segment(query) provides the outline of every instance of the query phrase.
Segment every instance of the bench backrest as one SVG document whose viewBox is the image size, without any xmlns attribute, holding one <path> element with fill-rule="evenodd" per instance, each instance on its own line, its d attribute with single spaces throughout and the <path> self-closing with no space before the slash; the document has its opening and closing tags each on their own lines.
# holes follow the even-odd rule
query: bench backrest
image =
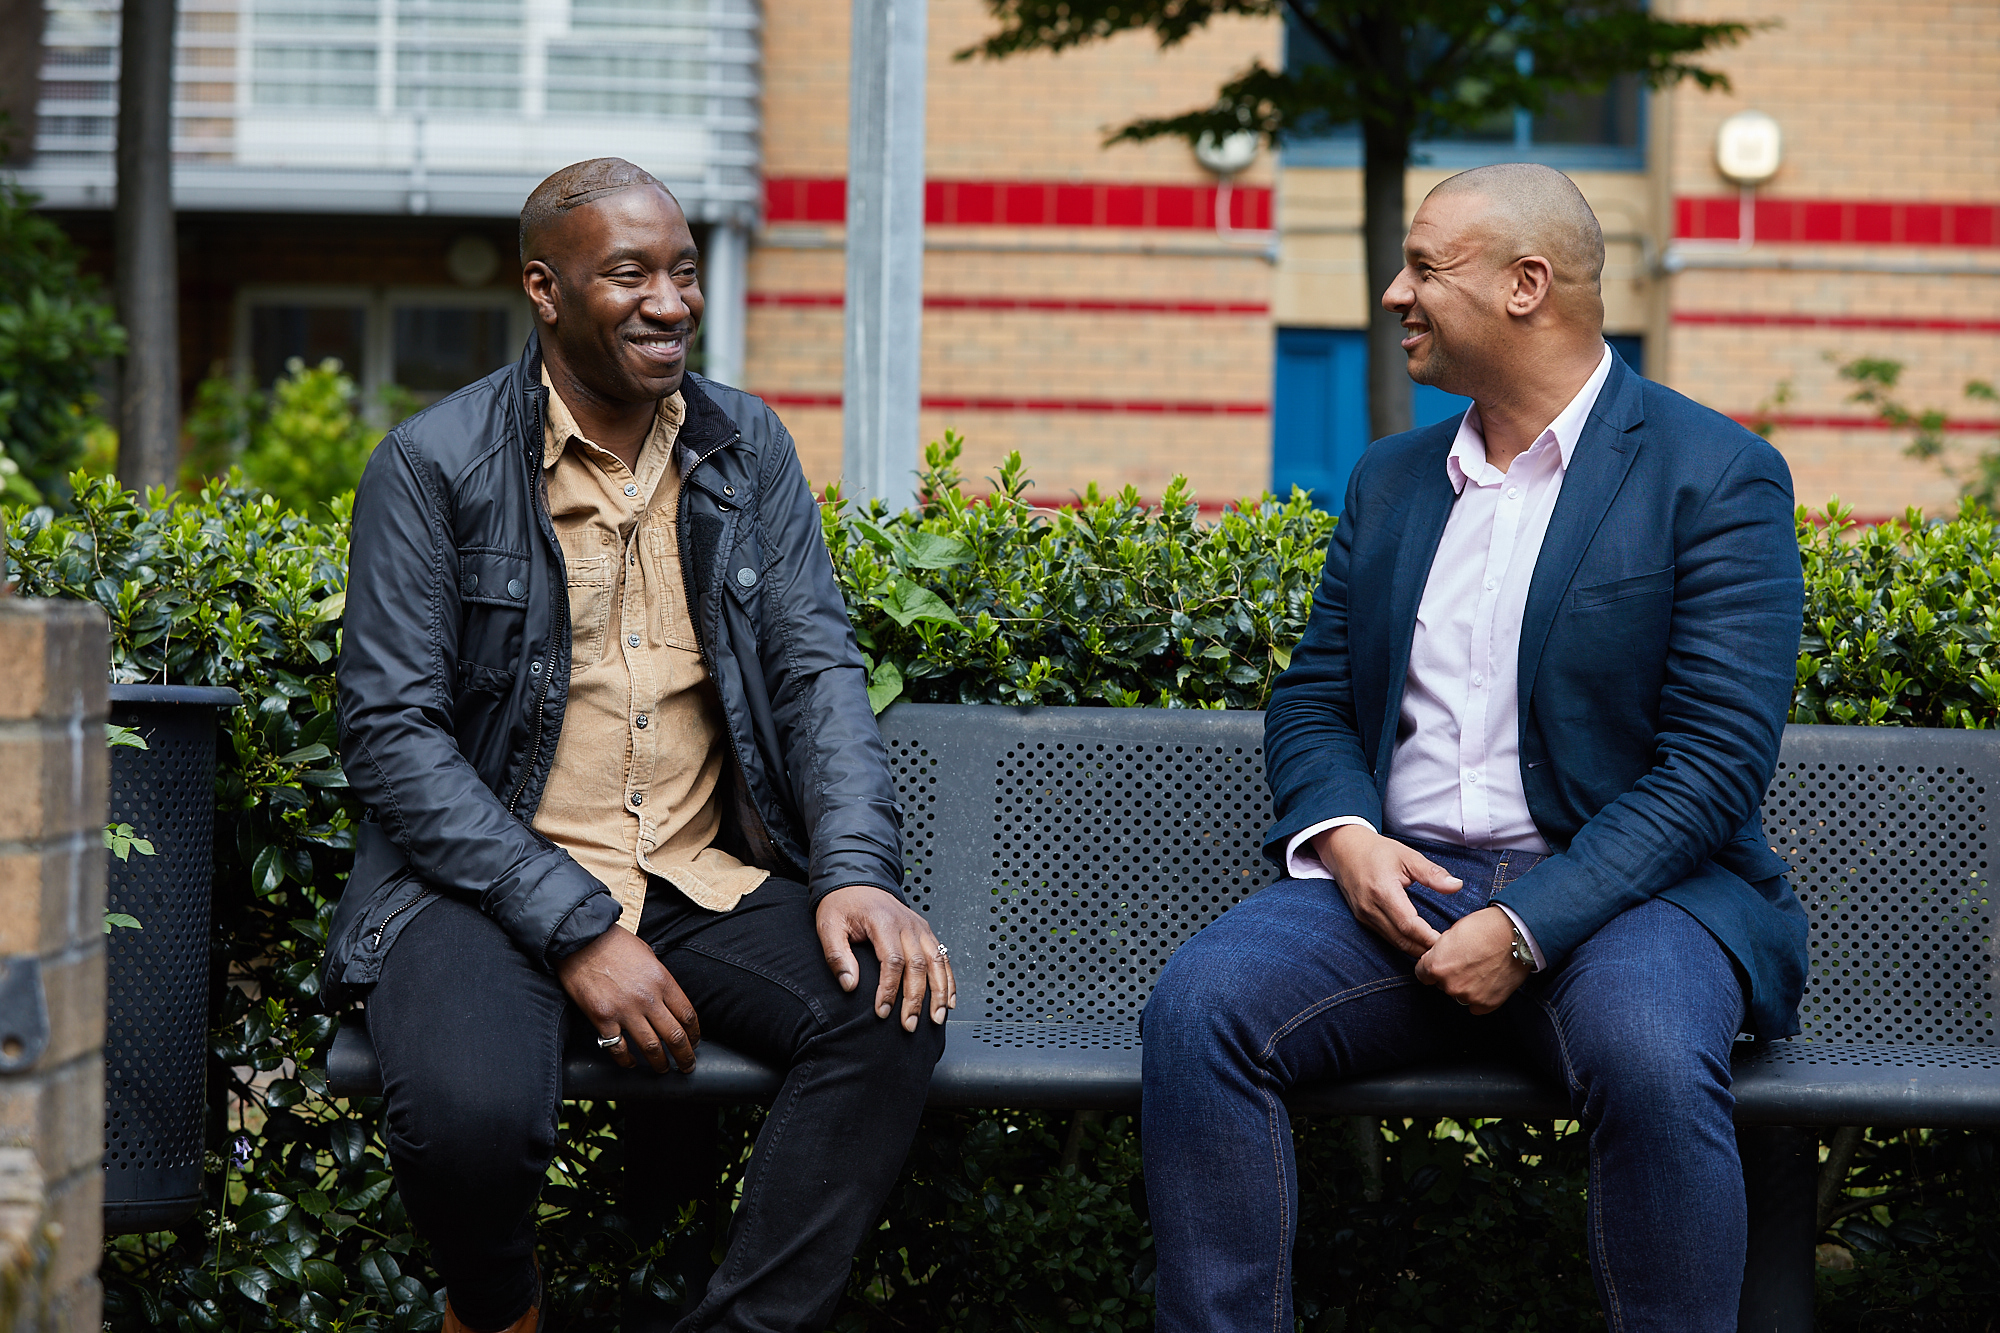
<svg viewBox="0 0 2000 1333">
<path fill-rule="evenodd" d="M 1262 713 L 1149 709 L 972 707 L 898 704 L 880 719 L 905 811 L 909 894 L 954 951 L 962 1018 L 1094 1023 L 1135 1021 L 1170 953 L 1226 909 L 1277 877 L 1258 847 L 1272 814 L 1264 774 Z M 1989 734 L 1889 728 L 1790 727 L 1763 812 L 1771 842 L 1788 860 L 1812 924 L 1803 1037 L 1817 1041 L 2000 1045 L 1989 807 L 2000 793 L 2000 738 Z"/>
</svg>

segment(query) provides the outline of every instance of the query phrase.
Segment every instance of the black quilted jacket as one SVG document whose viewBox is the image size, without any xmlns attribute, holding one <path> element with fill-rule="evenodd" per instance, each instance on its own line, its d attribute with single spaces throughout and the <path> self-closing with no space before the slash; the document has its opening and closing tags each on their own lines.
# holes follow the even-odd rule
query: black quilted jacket
<svg viewBox="0 0 2000 1333">
<path fill-rule="evenodd" d="M 571 653 L 565 569 L 546 506 L 541 465 L 546 401 L 538 344 L 532 337 L 521 360 L 403 422 L 375 449 L 356 496 L 338 688 L 342 766 L 369 814 L 358 832 L 356 864 L 333 919 L 322 976 L 324 1002 L 337 1007 L 373 983 L 399 931 L 440 892 L 476 900 L 530 957 L 547 966 L 553 941 L 592 937 L 618 916 L 608 890 L 532 826 L 564 719 Z M 678 526 L 691 615 L 720 700 L 733 760 L 721 792 L 724 846 L 747 861 L 807 883 L 815 898 L 849 884 L 901 889 L 900 809 L 866 693 L 861 659 L 821 535 L 819 514 L 785 427 L 760 399 L 688 374 L 680 446 L 694 460 L 681 489 Z"/>
</svg>

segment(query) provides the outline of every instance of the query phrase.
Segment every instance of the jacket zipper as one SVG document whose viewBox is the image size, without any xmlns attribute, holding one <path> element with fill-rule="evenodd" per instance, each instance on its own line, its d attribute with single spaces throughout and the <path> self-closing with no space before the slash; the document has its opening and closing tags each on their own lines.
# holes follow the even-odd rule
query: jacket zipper
<svg viewBox="0 0 2000 1333">
<path fill-rule="evenodd" d="M 544 662 L 551 668 L 546 671 L 536 698 L 536 707 L 528 758 L 506 806 L 509 813 L 514 814 L 528 782 L 538 764 L 543 735 L 546 698 L 554 680 L 553 662 Z M 551 586 L 561 589 L 560 601 L 552 597 L 552 611 L 548 641 L 551 646 L 544 653 L 544 659 L 552 658 L 556 625 L 568 623 L 566 576 L 553 581 Z M 549 537 L 547 511 L 542 488 L 545 483 L 538 467 L 533 473 L 537 499 L 537 516 L 545 528 L 545 537 Z M 541 422 L 540 403 L 536 403 L 533 424 L 539 428 Z"/>
<path fill-rule="evenodd" d="M 385 917 L 373 933 L 372 947 L 379 949 L 386 929 L 397 917 L 408 911 L 424 898 L 424 894 L 421 893 Z"/>
<path fill-rule="evenodd" d="M 702 658 L 712 680 L 717 680 L 719 698 L 719 675 L 711 647 L 704 632 L 699 602 L 692 581 L 691 551 L 687 544 L 687 518 L 691 510 L 691 484 L 700 467 L 709 459 L 742 437 L 739 430 L 726 442 L 699 456 L 682 479 L 681 502 L 682 509 L 677 526 L 681 544 L 681 563 L 685 596 L 690 610 L 690 620 Z M 746 801 L 755 812 L 754 794 L 749 789 L 735 732 L 725 714 L 724 730 Z M 719 558 L 715 576 L 719 579 L 721 572 Z M 771 842 L 767 830 L 764 840 Z M 757 811 L 759 819 L 763 819 L 762 811 Z"/>
</svg>

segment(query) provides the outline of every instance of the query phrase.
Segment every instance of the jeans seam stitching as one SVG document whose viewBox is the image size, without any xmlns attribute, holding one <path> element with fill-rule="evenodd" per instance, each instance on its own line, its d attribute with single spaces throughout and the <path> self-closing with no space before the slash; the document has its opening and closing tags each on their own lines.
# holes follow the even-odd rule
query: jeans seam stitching
<svg viewBox="0 0 2000 1333">
<path fill-rule="evenodd" d="M 1260 1064 L 1269 1059 L 1276 1044 L 1302 1023 L 1336 1005 L 1386 989 L 1413 984 L 1415 978 L 1394 976 L 1377 980 L 1336 994 L 1317 1001 L 1277 1027 L 1258 1053 Z"/>
<path fill-rule="evenodd" d="M 1617 1287 L 1604 1239 L 1600 1158 L 1594 1135 L 1591 1131 L 1589 1144 L 1590 1178 L 1588 1208 L 1592 1249 L 1597 1259 L 1598 1270 L 1602 1277 L 1606 1320 L 1611 1333 L 1619 1333 L 1625 1327 Z M 1565 1082 L 1573 1094 L 1584 1093 L 1568 1048 L 1565 1030 L 1553 1006 L 1541 999 L 1540 1007 L 1547 1016 L 1555 1036 Z"/>
<path fill-rule="evenodd" d="M 806 1009 L 822 1032 L 833 1025 L 816 1000 L 789 978 L 734 955 L 723 953 L 690 940 L 675 947 L 699 954 L 712 960 L 761 977 L 793 995 Z"/>
</svg>

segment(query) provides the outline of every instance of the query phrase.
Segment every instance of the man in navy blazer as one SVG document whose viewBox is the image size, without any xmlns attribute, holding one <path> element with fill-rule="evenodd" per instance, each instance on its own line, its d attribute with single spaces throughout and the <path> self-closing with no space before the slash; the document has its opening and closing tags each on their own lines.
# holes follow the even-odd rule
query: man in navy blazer
<svg viewBox="0 0 2000 1333">
<path fill-rule="evenodd" d="M 1228 913 L 1174 955 L 1145 1011 L 1145 1167 L 1159 1260 L 1159 1329 L 1292 1331 L 1289 1264 L 1298 1200 L 1283 1094 L 1295 1085 L 1395 1067 L 1473 1046 L 1508 1048 L 1567 1087 L 1591 1148 L 1590 1261 L 1611 1330 L 1734 1330 L 1748 1225 L 1732 1120 L 1729 1051 L 1741 1030 L 1763 1039 L 1792 1035 L 1805 972 L 1806 920 L 1758 821 L 1793 689 L 1803 595 L 1788 468 L 1766 441 L 1625 367 L 1602 341 L 1602 231 L 1574 183 L 1546 167 L 1508 164 L 1453 176 L 1428 197 L 1410 228 L 1404 268 L 1382 299 L 1401 316 L 1411 376 L 1475 400 L 1465 417 L 1375 442 L 1353 472 L 1305 635 L 1267 713 L 1267 767 L 1277 815 L 1264 849 L 1289 875 Z"/>
</svg>

